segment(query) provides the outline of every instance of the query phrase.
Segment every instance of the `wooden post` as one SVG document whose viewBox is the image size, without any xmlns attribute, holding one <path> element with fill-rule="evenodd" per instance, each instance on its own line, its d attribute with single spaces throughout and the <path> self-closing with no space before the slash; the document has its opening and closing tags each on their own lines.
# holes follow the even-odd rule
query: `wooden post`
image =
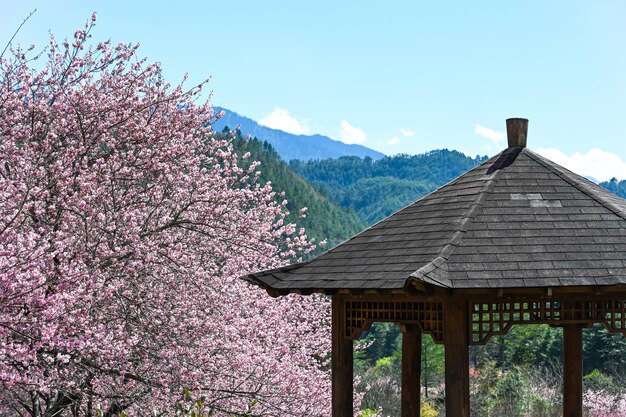
<svg viewBox="0 0 626 417">
<path fill-rule="evenodd" d="M 344 303 L 340 296 L 336 295 L 332 297 L 332 417 L 353 417 L 353 351 L 352 340 L 346 337 L 346 324 L 344 307 Z"/>
<path fill-rule="evenodd" d="M 444 333 L 445 355 L 445 385 L 446 417 L 470 417 L 469 393 L 469 338 L 468 307 L 466 299 L 456 296 L 449 296 L 444 301 Z"/>
<path fill-rule="evenodd" d="M 420 417 L 420 400 L 421 378 L 420 374 L 421 368 L 421 332 L 417 326 L 406 325 L 401 327 L 402 331 L 402 380 L 401 403 L 401 417 Z"/>
<path fill-rule="evenodd" d="M 582 327 L 575 324 L 568 324 L 563 326 L 563 417 L 583 417 L 583 412 L 582 392 L 583 360 Z"/>
</svg>

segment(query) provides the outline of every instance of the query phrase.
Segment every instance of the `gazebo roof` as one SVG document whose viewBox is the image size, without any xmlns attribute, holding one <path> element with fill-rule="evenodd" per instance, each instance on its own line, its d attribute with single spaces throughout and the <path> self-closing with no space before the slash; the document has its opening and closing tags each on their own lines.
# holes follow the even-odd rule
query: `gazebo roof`
<svg viewBox="0 0 626 417">
<path fill-rule="evenodd" d="M 522 146 L 509 148 L 433 192 L 319 256 L 307 262 L 249 275 L 246 279 L 264 288 L 278 291 L 333 292 L 340 289 L 361 290 L 388 290 L 399 289 L 418 283 L 456 289 L 591 286 L 626 284 L 626 201 L 597 185 Z"/>
</svg>

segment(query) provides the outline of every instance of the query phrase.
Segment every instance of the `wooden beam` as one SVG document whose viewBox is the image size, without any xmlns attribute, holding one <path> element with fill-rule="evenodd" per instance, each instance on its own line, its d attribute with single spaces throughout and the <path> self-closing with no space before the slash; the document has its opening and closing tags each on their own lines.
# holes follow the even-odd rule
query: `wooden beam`
<svg viewBox="0 0 626 417">
<path fill-rule="evenodd" d="M 582 402 L 583 390 L 582 382 L 583 374 L 583 358 L 582 327 L 576 324 L 568 324 L 563 326 L 563 417 L 583 417 L 583 400 Z"/>
<path fill-rule="evenodd" d="M 444 333 L 445 355 L 445 385 L 446 417 L 470 417 L 469 390 L 469 330 L 468 303 L 467 299 L 452 294 L 444 302 Z"/>
<path fill-rule="evenodd" d="M 352 340 L 347 337 L 346 332 L 346 325 L 344 304 L 343 300 L 340 296 L 336 295 L 332 297 L 332 417 L 353 417 L 353 349 Z"/>
<path fill-rule="evenodd" d="M 421 342 L 422 336 L 418 326 L 406 325 L 408 326 L 401 326 L 402 332 L 402 380 L 401 403 L 401 417 L 420 417 L 421 364 Z"/>
</svg>

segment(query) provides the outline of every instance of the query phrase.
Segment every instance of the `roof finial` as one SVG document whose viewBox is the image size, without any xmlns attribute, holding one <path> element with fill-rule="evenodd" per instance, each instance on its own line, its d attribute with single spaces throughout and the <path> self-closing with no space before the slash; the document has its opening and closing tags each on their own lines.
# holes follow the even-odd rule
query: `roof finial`
<svg viewBox="0 0 626 417">
<path fill-rule="evenodd" d="M 508 141 L 508 147 L 526 147 L 527 141 L 528 119 L 520 118 L 510 118 L 506 120 Z"/>
</svg>

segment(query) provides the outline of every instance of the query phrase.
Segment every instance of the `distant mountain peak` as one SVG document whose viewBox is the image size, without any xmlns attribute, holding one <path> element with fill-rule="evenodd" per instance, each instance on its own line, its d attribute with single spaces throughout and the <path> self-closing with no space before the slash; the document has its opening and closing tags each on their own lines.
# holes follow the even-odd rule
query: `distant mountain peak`
<svg viewBox="0 0 626 417">
<path fill-rule="evenodd" d="M 244 136 L 250 135 L 262 141 L 266 141 L 272 145 L 283 160 L 287 161 L 294 160 L 310 160 L 336 158 L 347 156 L 369 157 L 375 160 L 382 159 L 385 155 L 379 152 L 361 145 L 344 143 L 319 134 L 309 135 L 297 135 L 260 125 L 254 120 L 224 108 L 216 107 L 216 111 L 223 110 L 225 115 L 213 124 L 213 130 L 220 131 L 227 126 L 232 129 L 238 127 Z"/>
</svg>

